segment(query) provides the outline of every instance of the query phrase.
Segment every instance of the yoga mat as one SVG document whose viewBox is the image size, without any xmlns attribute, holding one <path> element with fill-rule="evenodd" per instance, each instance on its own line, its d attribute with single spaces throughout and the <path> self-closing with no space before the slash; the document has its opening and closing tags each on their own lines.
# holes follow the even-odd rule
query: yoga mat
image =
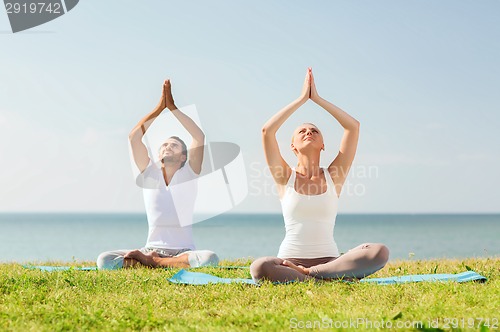
<svg viewBox="0 0 500 332">
<path fill-rule="evenodd" d="M 462 272 L 464 273 L 454 274 L 429 274 L 413 275 L 401 276 L 382 278 L 373 278 L 363 279 L 359 282 L 369 283 L 386 284 L 397 284 L 413 282 L 417 282 L 428 281 L 432 282 L 439 281 L 454 281 L 459 282 L 476 281 L 485 282 L 487 278 L 473 271 Z"/>
<path fill-rule="evenodd" d="M 189 272 L 183 269 L 180 270 L 180 271 L 167 280 L 173 283 L 181 284 L 200 285 L 205 285 L 213 283 L 226 283 L 224 284 L 233 283 L 243 283 L 257 285 L 252 279 L 234 278 L 222 278 L 208 274 L 196 272 Z"/>
<path fill-rule="evenodd" d="M 485 282 L 488 279 L 480 275 L 473 271 L 469 271 L 457 274 L 436 274 L 412 275 L 382 278 L 361 279 L 360 282 L 369 283 L 374 283 L 383 285 L 425 281 L 429 282 L 442 281 L 449 281 L 464 282 L 477 280 Z M 257 285 L 252 279 L 232 278 L 221 278 L 208 274 L 196 272 L 189 272 L 185 270 L 181 270 L 169 279 L 168 280 L 173 283 L 195 285 L 206 285 L 212 283 L 244 283 Z"/>
<path fill-rule="evenodd" d="M 36 266 L 26 265 L 22 267 L 24 267 L 30 269 L 36 269 L 48 272 L 61 271 L 74 270 L 89 271 L 93 270 L 97 270 L 97 267 L 84 267 L 64 266 Z"/>
</svg>

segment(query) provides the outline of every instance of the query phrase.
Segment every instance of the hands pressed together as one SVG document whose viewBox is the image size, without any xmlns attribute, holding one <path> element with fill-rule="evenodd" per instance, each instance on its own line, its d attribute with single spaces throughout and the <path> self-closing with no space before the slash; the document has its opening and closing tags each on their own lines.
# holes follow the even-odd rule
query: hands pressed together
<svg viewBox="0 0 500 332">
<path fill-rule="evenodd" d="M 163 109 L 167 108 L 171 111 L 175 110 L 177 108 L 174 101 L 171 90 L 171 84 L 170 79 L 166 79 L 168 80 L 165 80 L 162 89 L 162 93 L 160 103 L 160 107 Z"/>
<path fill-rule="evenodd" d="M 315 85 L 314 78 L 311 67 L 309 67 L 307 71 L 302 89 L 300 97 L 300 101 L 304 103 L 309 99 L 317 103 L 320 99 L 320 97 L 318 93 Z"/>
</svg>

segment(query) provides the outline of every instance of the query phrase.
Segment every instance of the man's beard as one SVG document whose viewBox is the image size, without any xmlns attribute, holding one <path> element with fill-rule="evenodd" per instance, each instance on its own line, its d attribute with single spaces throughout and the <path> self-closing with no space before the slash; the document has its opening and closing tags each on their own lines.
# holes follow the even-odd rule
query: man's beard
<svg viewBox="0 0 500 332">
<path fill-rule="evenodd" d="M 180 156 L 178 155 L 173 154 L 169 156 L 165 156 L 161 159 L 162 163 L 175 163 L 180 162 Z"/>
</svg>

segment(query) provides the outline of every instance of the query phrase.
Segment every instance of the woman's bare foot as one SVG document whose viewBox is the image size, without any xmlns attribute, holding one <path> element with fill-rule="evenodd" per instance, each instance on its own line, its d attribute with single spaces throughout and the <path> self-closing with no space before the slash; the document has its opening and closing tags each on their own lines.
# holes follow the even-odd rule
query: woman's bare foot
<svg viewBox="0 0 500 332">
<path fill-rule="evenodd" d="M 299 265 L 299 266 L 296 265 L 289 261 L 285 260 L 282 263 L 283 266 L 286 266 L 291 268 L 305 275 L 309 275 L 309 269 Z"/>
</svg>

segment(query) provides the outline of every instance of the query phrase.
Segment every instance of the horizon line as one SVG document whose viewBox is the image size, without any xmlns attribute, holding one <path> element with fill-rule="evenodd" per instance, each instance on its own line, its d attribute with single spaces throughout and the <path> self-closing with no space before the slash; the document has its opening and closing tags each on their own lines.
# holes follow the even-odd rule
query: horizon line
<svg viewBox="0 0 500 332">
<path fill-rule="evenodd" d="M 433 212 L 426 211 L 422 212 L 346 212 L 338 213 L 338 215 L 500 215 L 500 211 L 496 212 Z M 70 211 L 0 211 L 0 214 L 90 214 L 123 214 L 121 215 L 130 214 L 140 214 L 146 215 L 145 211 Z M 213 218 L 222 215 L 282 215 L 282 212 L 229 212 L 227 213 L 222 213 L 209 218 Z"/>
</svg>

